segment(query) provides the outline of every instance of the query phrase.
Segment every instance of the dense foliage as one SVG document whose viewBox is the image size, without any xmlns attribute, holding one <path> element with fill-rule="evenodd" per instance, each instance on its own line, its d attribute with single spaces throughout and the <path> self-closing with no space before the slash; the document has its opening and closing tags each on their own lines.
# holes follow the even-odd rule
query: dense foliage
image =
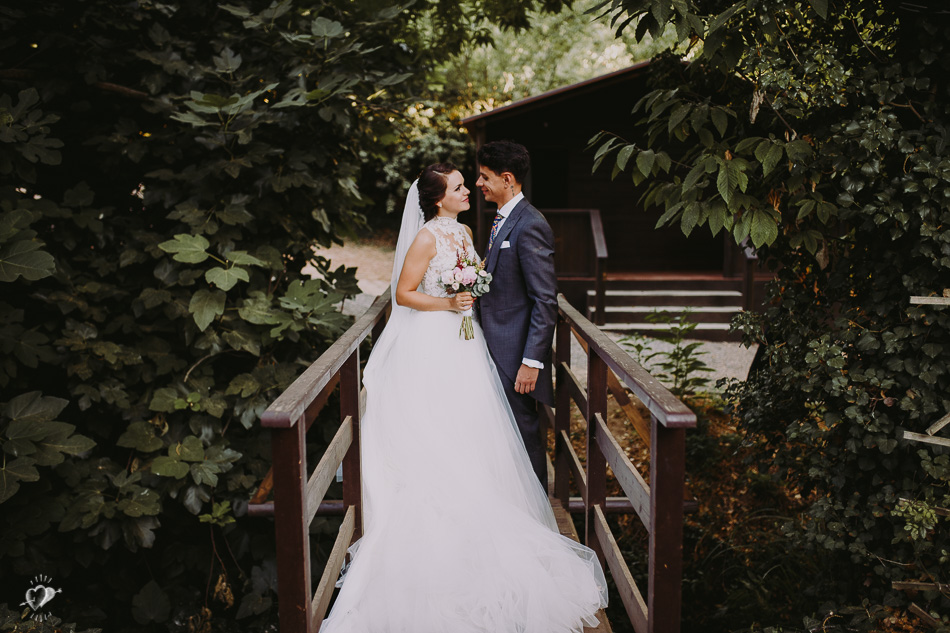
<svg viewBox="0 0 950 633">
<path fill-rule="evenodd" d="M 527 6 L 481 1 L 396 6 L 381 0 L 315 2 L 236 0 L 229 3 L 88 0 L 84 2 L 13 2 L 0 7 L 0 176 L 0 570 L 0 601 L 16 601 L 37 573 L 52 577 L 64 590 L 53 604 L 58 614 L 86 626 L 211 630 L 223 613 L 241 619 L 269 613 L 274 595 L 272 523 L 243 516 L 246 501 L 270 466 L 268 438 L 255 424 L 264 407 L 348 324 L 338 304 L 357 291 L 353 272 L 313 256 L 313 248 L 361 231 L 373 202 L 359 188 L 367 173 L 380 172 L 395 150 L 403 105 L 423 82 L 423 71 L 472 36 L 460 27 L 486 16 L 507 25 L 522 23 Z M 314 277 L 301 272 L 310 262 Z"/>
<path fill-rule="evenodd" d="M 748 381 L 731 389 L 745 434 L 760 445 L 760 468 L 798 490 L 809 506 L 798 522 L 786 526 L 797 545 L 842 564 L 840 575 L 807 579 L 818 596 L 853 605 L 864 599 L 906 605 L 909 595 L 892 589 L 892 581 L 948 582 L 950 540 L 944 517 L 950 501 L 950 462 L 942 449 L 903 439 L 902 429 L 921 433 L 950 411 L 950 309 L 910 303 L 911 296 L 940 295 L 950 284 L 950 49 L 950 16 L 940 3 L 875 2 L 859 0 L 745 0 L 737 3 L 655 0 L 611 0 L 602 5 L 618 25 L 635 24 L 638 35 L 671 25 L 694 42 L 687 63 L 668 55 L 653 63 L 654 90 L 635 104 L 644 132 L 642 140 L 605 135 L 596 140 L 598 165 L 605 161 L 645 185 L 645 201 L 664 210 L 659 224 L 678 223 L 686 233 L 706 227 L 715 235 L 726 230 L 738 243 L 749 238 L 777 275 L 761 315 L 745 314 L 738 323 L 748 339 L 762 344 L 761 361 Z M 934 586 L 911 596 L 922 608 L 946 614 L 948 602 Z"/>
</svg>

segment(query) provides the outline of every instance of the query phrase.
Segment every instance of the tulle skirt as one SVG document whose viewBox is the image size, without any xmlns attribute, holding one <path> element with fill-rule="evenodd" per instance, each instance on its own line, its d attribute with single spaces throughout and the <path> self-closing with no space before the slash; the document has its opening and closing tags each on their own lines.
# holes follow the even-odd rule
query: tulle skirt
<svg viewBox="0 0 950 633">
<path fill-rule="evenodd" d="M 606 581 L 593 551 L 559 534 L 546 494 L 533 471 L 477 322 L 474 341 L 459 339 L 460 315 L 449 312 L 410 312 L 388 326 L 376 346 L 366 368 L 367 408 L 361 424 L 364 535 L 351 549 L 352 559 L 333 607 L 321 630 L 338 633 L 574 633 L 597 623 L 595 612 L 606 605 Z"/>
</svg>

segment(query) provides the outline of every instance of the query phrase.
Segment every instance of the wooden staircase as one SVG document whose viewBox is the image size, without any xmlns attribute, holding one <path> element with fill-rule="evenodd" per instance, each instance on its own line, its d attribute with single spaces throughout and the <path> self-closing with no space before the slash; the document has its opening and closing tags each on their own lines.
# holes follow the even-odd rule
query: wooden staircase
<svg viewBox="0 0 950 633">
<path fill-rule="evenodd" d="M 603 330 L 651 335 L 668 331 L 668 323 L 650 322 L 646 317 L 654 312 L 665 311 L 674 317 L 690 309 L 689 319 L 697 325 L 690 336 L 695 339 L 715 341 L 740 340 L 738 335 L 729 333 L 730 320 L 744 308 L 743 279 L 708 275 L 685 275 L 677 277 L 608 278 L 605 283 Z M 587 317 L 597 322 L 596 292 L 592 289 L 587 292 Z M 762 282 L 756 280 L 757 291 Z"/>
</svg>

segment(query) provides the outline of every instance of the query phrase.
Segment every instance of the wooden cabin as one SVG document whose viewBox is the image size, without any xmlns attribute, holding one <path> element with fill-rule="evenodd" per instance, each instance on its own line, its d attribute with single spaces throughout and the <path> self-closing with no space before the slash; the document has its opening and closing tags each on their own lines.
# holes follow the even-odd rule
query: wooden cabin
<svg viewBox="0 0 950 633">
<path fill-rule="evenodd" d="M 604 129 L 634 141 L 644 132 L 634 126 L 639 117 L 630 111 L 647 91 L 648 61 L 596 78 L 538 95 L 462 120 L 478 147 L 492 140 L 513 140 L 528 147 L 533 165 L 524 186 L 525 196 L 546 215 L 555 233 L 559 288 L 571 303 L 609 330 L 654 330 L 643 318 L 656 307 L 667 307 L 671 313 L 688 306 L 703 338 L 725 338 L 726 323 L 737 310 L 751 305 L 752 295 L 744 290 L 753 281 L 742 276 L 756 268 L 745 257 L 753 254 L 740 248 L 722 233 L 714 238 L 706 227 L 697 228 L 688 239 L 677 226 L 654 229 L 662 209 L 644 209 L 640 200 L 645 188 L 635 186 L 628 170 L 612 181 L 609 160 L 592 174 L 595 148 L 587 149 L 591 138 Z M 495 209 L 476 194 L 475 228 L 478 245 L 485 245 Z M 596 284 L 604 285 L 603 300 L 598 307 Z"/>
</svg>

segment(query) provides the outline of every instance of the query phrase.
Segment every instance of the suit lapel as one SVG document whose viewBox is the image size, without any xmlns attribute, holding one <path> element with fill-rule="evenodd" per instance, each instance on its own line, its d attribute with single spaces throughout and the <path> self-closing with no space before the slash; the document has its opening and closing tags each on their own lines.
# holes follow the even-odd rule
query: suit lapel
<svg viewBox="0 0 950 633">
<path fill-rule="evenodd" d="M 522 199 L 515 207 L 508 216 L 496 236 L 488 255 L 488 261 L 486 267 L 489 273 L 493 274 L 499 255 L 503 243 L 523 215 L 522 211 L 528 204 L 527 199 Z"/>
</svg>

